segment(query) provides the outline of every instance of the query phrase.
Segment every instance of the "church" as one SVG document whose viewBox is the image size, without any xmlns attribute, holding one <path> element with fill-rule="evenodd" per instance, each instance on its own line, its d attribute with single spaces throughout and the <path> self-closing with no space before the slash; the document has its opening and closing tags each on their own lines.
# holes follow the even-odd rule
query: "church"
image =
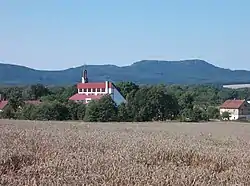
<svg viewBox="0 0 250 186">
<path fill-rule="evenodd" d="M 77 86 L 78 92 L 74 95 L 69 98 L 69 100 L 75 101 L 78 102 L 83 102 L 81 103 L 85 104 L 89 103 L 92 100 L 97 100 L 101 98 L 103 96 L 109 94 L 111 97 L 117 105 L 118 105 L 126 101 L 125 99 L 113 83 L 109 81 L 99 82 L 89 82 L 88 79 L 87 75 L 87 71 L 86 69 L 83 71 L 82 82 L 77 84 Z"/>
</svg>

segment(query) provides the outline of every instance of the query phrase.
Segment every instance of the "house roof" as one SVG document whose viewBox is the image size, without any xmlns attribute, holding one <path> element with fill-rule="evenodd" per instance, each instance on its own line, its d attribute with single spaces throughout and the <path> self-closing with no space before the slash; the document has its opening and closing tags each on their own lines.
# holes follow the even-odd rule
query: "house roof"
<svg viewBox="0 0 250 186">
<path fill-rule="evenodd" d="M 80 100 L 78 101 L 85 100 L 88 98 L 95 100 L 101 99 L 100 98 L 104 95 L 93 95 L 79 94 L 78 93 L 74 95 L 69 98 L 69 100 L 77 101 Z"/>
<path fill-rule="evenodd" d="M 4 109 L 4 108 L 8 103 L 8 101 L 0 101 L 0 110 Z"/>
<path fill-rule="evenodd" d="M 39 100 L 28 100 L 23 102 L 27 103 L 25 104 L 30 104 L 37 105 L 43 103 Z M 0 110 L 4 109 L 4 107 L 8 104 L 8 100 L 4 100 L 6 101 L 0 101 Z"/>
<path fill-rule="evenodd" d="M 226 100 L 220 107 L 220 108 L 233 109 L 237 109 L 241 107 L 241 105 L 245 103 L 245 100 Z"/>
<path fill-rule="evenodd" d="M 94 82 L 92 83 L 78 83 L 77 86 L 78 89 L 83 89 L 87 88 L 85 89 L 90 88 L 101 88 L 99 89 L 107 87 L 106 86 L 106 82 Z M 110 82 L 108 82 L 108 88 L 111 88 L 112 87 L 112 83 Z"/>
</svg>

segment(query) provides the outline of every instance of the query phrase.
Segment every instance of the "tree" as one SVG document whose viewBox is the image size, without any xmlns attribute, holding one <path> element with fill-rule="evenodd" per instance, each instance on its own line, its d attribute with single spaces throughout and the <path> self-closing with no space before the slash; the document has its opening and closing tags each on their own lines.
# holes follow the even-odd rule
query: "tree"
<svg viewBox="0 0 250 186">
<path fill-rule="evenodd" d="M 11 119 L 15 119 L 15 113 L 11 107 L 12 106 L 8 105 L 4 108 L 3 112 L 1 112 L 1 116 L 2 118 Z"/>
<path fill-rule="evenodd" d="M 65 89 L 61 92 L 63 93 L 58 94 L 58 98 L 59 96 L 61 101 L 65 101 L 67 102 L 69 98 L 70 97 L 75 94 L 78 92 L 76 91 L 78 91 L 76 86 L 75 85 L 73 86 L 65 87 Z"/>
<path fill-rule="evenodd" d="M 68 109 L 69 115 L 69 119 L 72 120 L 78 120 L 78 115 L 77 115 L 79 104 L 72 101 L 69 101 L 66 105 Z"/>
<path fill-rule="evenodd" d="M 191 114 L 191 121 L 195 122 L 204 121 L 208 121 L 209 119 L 208 115 L 206 111 L 200 108 L 196 107 L 194 107 Z"/>
<path fill-rule="evenodd" d="M 126 98 L 127 96 L 130 92 L 139 90 L 139 86 L 132 82 L 120 82 L 116 84 L 116 86 L 123 96 Z"/>
<path fill-rule="evenodd" d="M 18 117 L 19 119 L 28 120 L 33 120 L 37 119 L 35 114 L 33 113 L 36 113 L 37 106 L 36 106 L 32 104 L 25 104 L 22 109 L 21 108 L 19 115 L 18 113 Z"/>
<path fill-rule="evenodd" d="M 232 99 L 236 99 L 240 96 L 238 96 L 239 92 L 239 90 L 236 90 L 228 89 L 225 88 L 223 89 L 219 92 L 218 91 L 218 95 L 221 100 L 221 102 L 224 102 L 225 100 Z"/>
<path fill-rule="evenodd" d="M 39 98 L 43 96 L 45 96 L 49 94 L 49 90 L 43 85 L 41 84 L 37 84 L 35 85 L 31 85 L 30 89 L 31 99 L 37 100 Z"/>
<path fill-rule="evenodd" d="M 69 101 L 66 105 L 68 109 L 69 113 L 69 119 L 72 120 L 82 120 L 84 119 L 85 111 L 85 105 L 82 103 L 78 103 L 71 101 Z"/>
<path fill-rule="evenodd" d="M 116 104 L 109 95 L 105 95 L 99 100 L 93 100 L 89 102 L 87 106 L 85 115 L 84 120 L 90 122 L 103 122 L 116 121 L 117 119 L 117 106 Z"/>
<path fill-rule="evenodd" d="M 56 101 L 55 102 L 47 103 L 42 103 L 41 105 L 37 106 L 37 109 L 35 110 L 34 117 L 38 120 L 68 120 L 70 116 L 69 113 L 68 109 L 65 104 L 60 103 Z"/>
<path fill-rule="evenodd" d="M 152 119 L 149 108 L 149 102 L 145 99 L 147 99 L 147 94 L 149 90 L 149 87 L 143 86 L 137 91 L 134 90 L 129 93 L 127 97 L 128 102 L 127 106 L 129 113 L 129 117 L 134 121 L 148 121 L 152 120 Z"/>
<path fill-rule="evenodd" d="M 189 109 L 193 109 L 194 103 L 194 97 L 192 93 L 188 92 L 184 93 L 184 94 L 180 96 L 179 103 L 179 104 L 181 108 L 182 109 L 186 108 Z"/>
<path fill-rule="evenodd" d="M 150 100 L 150 107 L 152 107 L 152 119 L 159 121 L 157 120 L 163 121 L 169 119 L 174 119 L 177 115 L 179 111 L 179 107 L 177 99 L 172 95 L 168 94 L 165 88 L 165 86 L 160 86 L 162 85 L 158 86 L 152 86 L 149 90 L 148 95 L 147 93 L 148 98 L 146 99 Z"/>
<path fill-rule="evenodd" d="M 86 106 L 83 104 L 79 104 L 77 110 L 77 119 L 80 120 L 84 120 L 86 110 Z"/>
<path fill-rule="evenodd" d="M 206 110 L 203 109 L 198 107 L 195 107 L 191 109 L 189 108 L 187 108 L 183 109 L 182 113 L 181 114 L 180 120 L 183 121 L 195 122 L 204 121 L 209 121 L 209 117 L 206 111 Z"/>
<path fill-rule="evenodd" d="M 180 115 L 180 121 L 192 121 L 193 109 L 185 108 L 183 108 Z"/>
<path fill-rule="evenodd" d="M 229 112 L 225 111 L 226 112 L 222 112 L 221 118 L 224 120 L 230 120 L 231 114 Z"/>
<path fill-rule="evenodd" d="M 172 119 L 176 117 L 178 113 L 179 109 L 178 103 L 176 98 L 173 95 L 167 94 L 165 87 L 161 86 L 153 86 L 149 87 L 145 86 L 139 89 L 139 90 L 135 92 L 131 92 L 128 96 L 128 108 L 129 114 L 134 121 L 147 121 L 158 120 L 163 121 L 167 119 Z"/>
<path fill-rule="evenodd" d="M 215 107 L 211 106 L 209 108 L 208 106 L 207 112 L 210 119 L 219 119 L 220 115 L 219 109 Z"/>
<path fill-rule="evenodd" d="M 123 122 L 130 121 L 130 117 L 129 116 L 127 107 L 126 103 L 121 103 L 118 107 L 118 118 L 117 116 L 118 121 Z"/>
<path fill-rule="evenodd" d="M 18 112 L 16 111 L 25 104 L 24 103 L 22 96 L 22 92 L 18 89 L 14 89 L 13 92 L 11 92 L 8 104 L 9 104 L 9 105 L 14 112 Z"/>
<path fill-rule="evenodd" d="M 76 93 L 77 93 L 77 89 L 76 86 L 69 86 L 67 87 L 54 87 L 50 90 L 50 94 L 43 96 L 40 98 L 44 101 L 54 101 L 56 100 L 60 102 L 67 103 L 69 98 L 70 97 Z"/>
</svg>

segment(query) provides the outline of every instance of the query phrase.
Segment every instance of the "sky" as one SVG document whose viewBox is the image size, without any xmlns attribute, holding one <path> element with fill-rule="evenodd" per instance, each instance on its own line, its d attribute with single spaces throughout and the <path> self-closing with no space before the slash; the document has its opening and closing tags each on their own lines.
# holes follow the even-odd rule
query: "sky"
<svg viewBox="0 0 250 186">
<path fill-rule="evenodd" d="M 250 0 L 187 0 L 81 0 L 44 0 L 40 1 L 28 0 L 0 0 L 0 62 L 22 65 L 37 69 L 52 70 L 59 70 L 87 64 L 112 64 L 120 66 L 129 65 L 137 61 L 146 59 L 167 60 L 202 59 L 217 66 L 225 68 L 250 70 L 250 19 Z"/>
</svg>

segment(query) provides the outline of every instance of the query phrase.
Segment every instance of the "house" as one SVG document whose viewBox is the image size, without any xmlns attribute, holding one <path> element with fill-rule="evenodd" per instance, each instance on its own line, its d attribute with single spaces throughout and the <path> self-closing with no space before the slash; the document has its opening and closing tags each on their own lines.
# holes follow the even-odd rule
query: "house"
<svg viewBox="0 0 250 186">
<path fill-rule="evenodd" d="M 244 119 L 242 120 L 249 119 L 250 119 L 250 104 L 245 100 L 239 100 L 233 99 L 235 100 L 226 100 L 220 107 L 220 114 L 221 116 L 223 112 L 228 112 L 230 115 L 230 120 L 239 120 Z"/>
<path fill-rule="evenodd" d="M 121 104 L 121 103 L 126 101 L 125 99 L 113 83 L 109 81 L 101 82 L 89 82 L 88 79 L 87 74 L 87 70 L 85 69 L 83 73 L 82 82 L 77 84 L 77 86 L 78 92 L 74 95 L 69 98 L 69 100 L 75 101 L 77 102 L 81 102 L 85 104 L 89 103 L 89 101 L 94 100 L 99 100 L 102 96 L 106 95 L 110 95 L 112 99 L 116 102 L 117 105 Z"/>
</svg>

